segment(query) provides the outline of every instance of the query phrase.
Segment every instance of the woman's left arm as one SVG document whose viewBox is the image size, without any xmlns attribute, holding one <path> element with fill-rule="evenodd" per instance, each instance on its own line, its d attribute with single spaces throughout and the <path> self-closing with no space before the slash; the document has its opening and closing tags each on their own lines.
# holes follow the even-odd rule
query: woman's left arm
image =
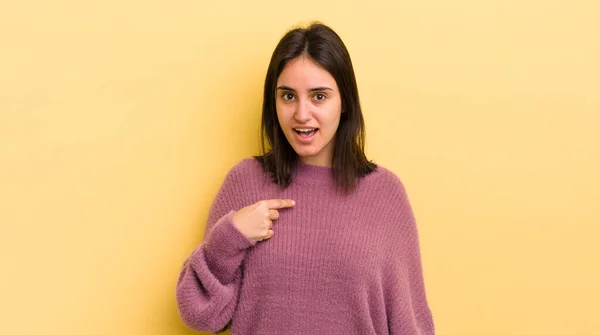
<svg viewBox="0 0 600 335">
<path fill-rule="evenodd" d="M 384 285 L 387 289 L 386 296 L 386 306 L 388 317 L 389 335 L 434 335 L 435 331 L 432 314 L 427 300 L 424 279 L 419 237 L 416 221 L 403 184 L 397 179 L 396 187 L 393 193 L 396 206 L 394 206 L 395 227 L 394 242 L 389 254 L 393 255 L 388 263 Z"/>
</svg>

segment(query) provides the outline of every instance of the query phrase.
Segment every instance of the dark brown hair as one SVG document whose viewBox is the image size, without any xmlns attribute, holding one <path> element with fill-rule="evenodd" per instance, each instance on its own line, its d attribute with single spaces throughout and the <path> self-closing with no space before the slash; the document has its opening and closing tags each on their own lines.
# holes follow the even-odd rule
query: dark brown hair
<svg viewBox="0 0 600 335">
<path fill-rule="evenodd" d="M 368 160 L 364 152 L 365 126 L 359 99 L 357 84 L 349 53 L 340 37 L 331 28 L 317 21 L 306 28 L 296 28 L 287 32 L 280 41 L 273 52 L 267 72 L 264 87 L 264 96 L 262 112 L 261 140 L 262 155 L 256 157 L 262 164 L 264 169 L 271 175 L 274 182 L 285 188 L 292 182 L 298 156 L 287 140 L 279 124 L 276 111 L 276 86 L 278 77 L 288 62 L 299 57 L 306 57 L 330 73 L 334 78 L 340 91 L 342 103 L 342 111 L 338 128 L 335 134 L 332 167 L 334 177 L 339 188 L 346 192 L 352 191 L 360 178 L 375 170 L 376 165 Z"/>
</svg>

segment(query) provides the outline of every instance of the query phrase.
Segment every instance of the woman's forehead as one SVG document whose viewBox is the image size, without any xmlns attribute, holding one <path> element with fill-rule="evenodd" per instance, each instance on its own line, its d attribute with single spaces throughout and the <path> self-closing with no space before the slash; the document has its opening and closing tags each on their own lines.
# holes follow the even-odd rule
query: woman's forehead
<svg viewBox="0 0 600 335">
<path fill-rule="evenodd" d="M 309 90 L 318 87 L 329 87 L 333 89 L 337 88 L 335 85 L 335 80 L 331 74 L 313 61 L 305 57 L 300 57 L 289 62 L 284 68 L 277 80 L 277 86 L 285 86 L 297 90 Z"/>
</svg>

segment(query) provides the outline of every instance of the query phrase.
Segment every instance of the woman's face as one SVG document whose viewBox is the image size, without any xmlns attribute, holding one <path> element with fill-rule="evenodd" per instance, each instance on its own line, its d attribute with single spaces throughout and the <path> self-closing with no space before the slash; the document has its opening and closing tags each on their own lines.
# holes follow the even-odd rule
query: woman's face
<svg viewBox="0 0 600 335">
<path fill-rule="evenodd" d="M 300 57 L 289 62 L 278 77 L 276 89 L 276 108 L 279 123 L 288 141 L 303 162 L 309 164 L 323 166 L 331 166 L 332 162 L 335 134 L 339 124 L 341 112 L 341 97 L 335 80 L 331 74 L 305 57 Z"/>
</svg>

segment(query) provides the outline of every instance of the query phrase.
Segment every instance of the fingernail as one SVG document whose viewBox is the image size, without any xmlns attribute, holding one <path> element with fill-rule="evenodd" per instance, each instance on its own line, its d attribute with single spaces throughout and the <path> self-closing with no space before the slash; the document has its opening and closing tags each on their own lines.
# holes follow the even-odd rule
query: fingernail
<svg viewBox="0 0 600 335">
<path fill-rule="evenodd" d="M 292 201 L 292 205 L 295 205 L 295 201 L 293 199 Z"/>
</svg>

